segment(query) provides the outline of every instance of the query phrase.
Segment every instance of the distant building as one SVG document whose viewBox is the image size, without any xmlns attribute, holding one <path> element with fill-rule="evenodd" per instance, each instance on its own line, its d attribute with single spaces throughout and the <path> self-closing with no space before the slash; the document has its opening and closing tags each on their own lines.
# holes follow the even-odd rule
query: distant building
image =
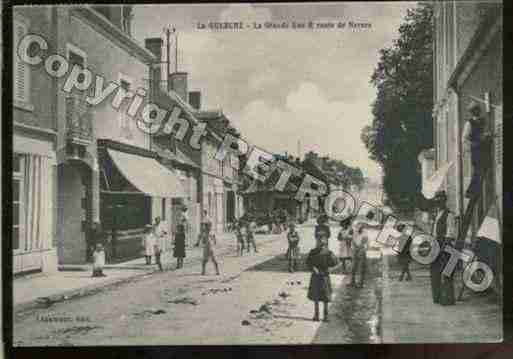
<svg viewBox="0 0 513 359">
<path fill-rule="evenodd" d="M 222 161 L 216 159 L 215 156 L 228 130 L 230 122 L 221 110 L 198 110 L 195 114 L 198 119 L 207 125 L 207 135 L 204 137 L 202 145 L 202 171 L 201 194 L 203 200 L 202 209 L 207 211 L 214 224 L 215 231 L 219 233 L 228 230 L 228 224 L 233 222 L 244 214 L 244 207 L 243 200 L 239 192 L 240 177 L 239 174 L 239 158 L 228 152 Z"/>
</svg>

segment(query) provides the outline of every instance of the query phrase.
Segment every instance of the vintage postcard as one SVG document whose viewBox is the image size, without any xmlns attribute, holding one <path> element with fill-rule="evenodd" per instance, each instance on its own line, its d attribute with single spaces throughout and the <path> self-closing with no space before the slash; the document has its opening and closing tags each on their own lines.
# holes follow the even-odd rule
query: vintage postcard
<svg viewBox="0 0 513 359">
<path fill-rule="evenodd" d="M 414 1 L 406 2 L 253 3 L 12 6 L 12 41 L 3 48 L 12 53 L 12 91 L 4 91 L 4 98 L 12 99 L 12 152 L 3 155 L 12 158 L 12 190 L 10 240 L 4 242 L 10 264 L 2 267 L 12 273 L 12 346 L 340 344 L 502 342 L 502 155 L 502 1 Z"/>
</svg>

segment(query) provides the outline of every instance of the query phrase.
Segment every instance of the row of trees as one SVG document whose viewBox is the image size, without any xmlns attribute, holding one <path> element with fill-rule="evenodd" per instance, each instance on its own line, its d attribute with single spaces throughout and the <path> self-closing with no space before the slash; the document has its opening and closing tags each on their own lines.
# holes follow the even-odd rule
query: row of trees
<svg viewBox="0 0 513 359">
<path fill-rule="evenodd" d="M 320 157 L 317 153 L 311 151 L 306 153 L 303 162 L 305 164 L 312 164 L 318 167 L 324 174 L 329 182 L 337 186 L 342 186 L 347 189 L 350 185 L 355 185 L 359 188 L 361 188 L 364 182 L 364 177 L 363 173 L 359 167 L 352 167 L 346 164 L 341 160 L 333 159 L 328 156 L 324 156 Z"/>
<path fill-rule="evenodd" d="M 391 205 L 399 209 L 410 210 L 418 203 L 421 185 L 420 167 L 417 158 L 421 150 L 433 147 L 433 124 L 432 120 L 433 96 L 433 66 L 432 25 L 433 9 L 431 4 L 421 3 L 416 8 L 408 10 L 404 23 L 400 25 L 398 38 L 391 47 L 382 49 L 379 61 L 371 78 L 371 83 L 377 90 L 377 98 L 372 105 L 373 123 L 362 130 L 361 138 L 370 154 L 370 158 L 378 163 L 384 171 L 383 186 Z"/>
</svg>

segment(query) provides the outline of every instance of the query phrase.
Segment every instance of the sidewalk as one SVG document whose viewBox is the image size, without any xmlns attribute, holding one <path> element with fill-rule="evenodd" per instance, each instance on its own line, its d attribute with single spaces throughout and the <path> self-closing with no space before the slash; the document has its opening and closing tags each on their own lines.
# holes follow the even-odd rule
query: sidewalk
<svg viewBox="0 0 513 359">
<path fill-rule="evenodd" d="M 61 271 L 53 273 L 34 275 L 13 280 L 13 313 L 44 306 L 57 302 L 90 294 L 107 287 L 124 283 L 142 277 L 150 275 L 159 270 L 155 264 L 146 265 L 144 257 L 118 264 L 107 265 L 105 271 L 106 277 L 91 277 L 92 270 L 91 264 L 79 265 L 59 266 Z M 219 243 L 217 249 L 218 256 L 223 256 L 231 253 L 235 254 L 236 250 L 235 236 L 231 233 L 226 233 L 218 236 Z M 184 260 L 184 266 L 200 263 L 202 258 L 202 247 L 197 247 L 187 248 L 187 256 Z M 162 255 L 162 262 L 165 270 L 174 269 L 176 264 L 176 260 L 171 252 L 167 252 Z M 274 240 L 281 240 L 283 235 L 255 235 L 257 245 L 261 245 Z"/>
<path fill-rule="evenodd" d="M 433 303 L 430 284 L 429 267 L 415 263 L 411 264 L 412 281 L 405 281 L 399 282 L 397 279 L 400 273 L 394 253 L 391 249 L 383 248 L 383 288 L 382 311 L 382 331 L 383 343 L 409 343 L 422 342 L 426 343 L 471 342 L 488 342 L 492 343 L 501 341 L 503 336 L 502 323 L 502 308 L 494 294 L 482 295 L 466 290 L 463 299 L 452 306 L 442 306 Z"/>
</svg>

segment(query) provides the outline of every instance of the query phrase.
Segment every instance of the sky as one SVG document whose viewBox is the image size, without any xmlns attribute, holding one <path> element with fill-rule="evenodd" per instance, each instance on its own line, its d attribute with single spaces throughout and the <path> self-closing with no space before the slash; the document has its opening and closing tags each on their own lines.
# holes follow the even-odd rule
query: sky
<svg viewBox="0 0 513 359">
<path fill-rule="evenodd" d="M 360 139 L 361 129 L 372 122 L 371 105 L 377 92 L 370 83 L 370 77 L 378 61 L 380 49 L 391 45 L 398 36 L 398 27 L 403 20 L 407 9 L 415 6 L 414 2 L 347 2 L 343 3 L 255 4 L 211 4 L 141 5 L 135 6 L 132 33 L 135 39 L 143 45 L 146 37 L 163 37 L 163 27 L 175 27 L 178 34 L 178 70 L 188 72 L 189 90 L 200 90 L 202 94 L 202 109 L 221 109 L 247 141 L 273 153 L 304 154 L 311 150 L 343 161 L 348 165 L 360 167 L 367 177 L 378 179 L 381 173 L 377 164 L 369 159 L 369 154 Z M 345 29 L 252 29 L 253 24 L 291 22 L 346 22 Z M 223 30 L 197 29 L 197 23 L 241 21 L 251 27 L 241 30 Z M 357 23 L 371 23 L 371 28 L 348 28 L 350 21 Z M 174 41 L 172 37 L 171 66 L 174 70 Z"/>
</svg>

